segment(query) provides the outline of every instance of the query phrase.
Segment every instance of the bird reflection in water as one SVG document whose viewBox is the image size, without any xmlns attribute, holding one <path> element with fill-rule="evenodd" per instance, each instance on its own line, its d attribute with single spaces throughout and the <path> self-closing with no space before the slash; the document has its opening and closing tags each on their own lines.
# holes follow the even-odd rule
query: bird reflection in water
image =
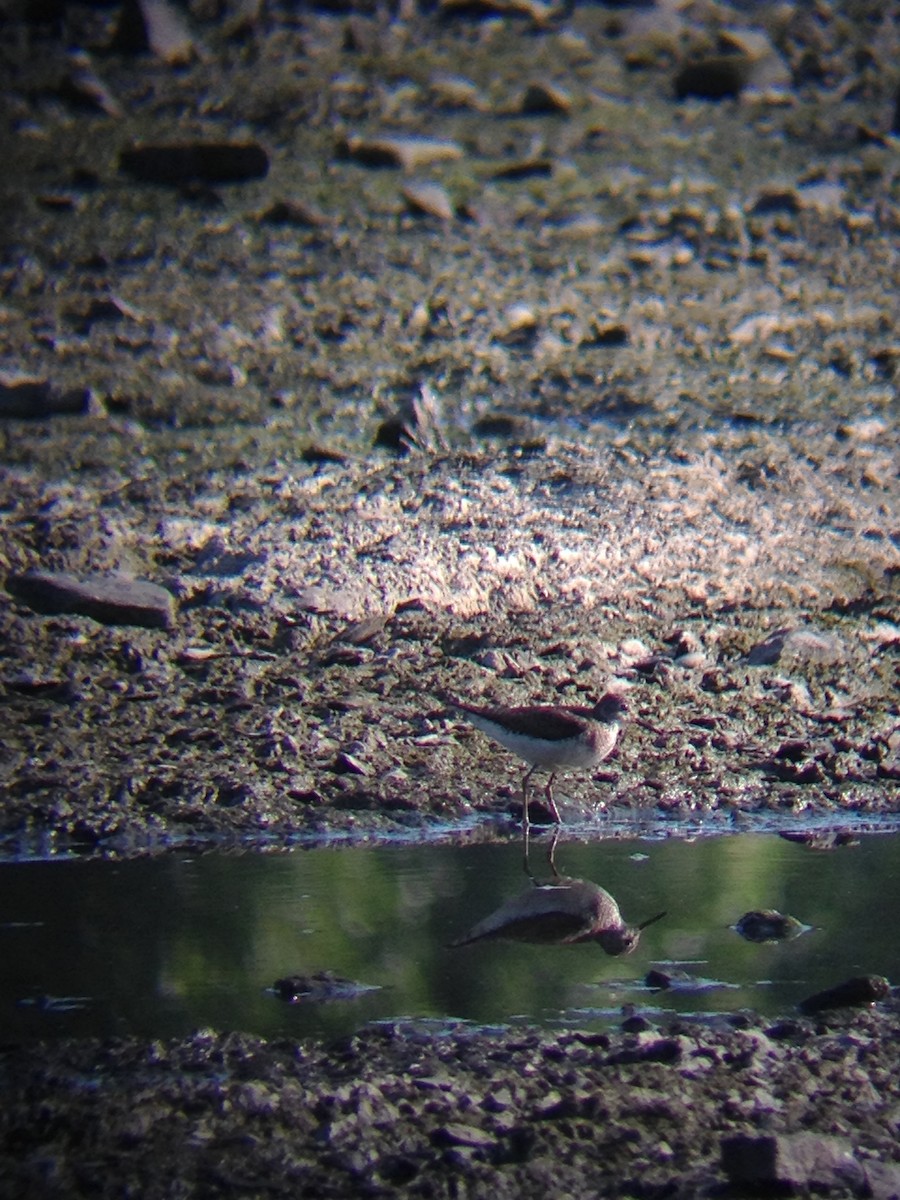
<svg viewBox="0 0 900 1200">
<path fill-rule="evenodd" d="M 484 940 L 504 939 L 539 944 L 577 944 L 596 941 L 608 955 L 615 956 L 631 953 L 637 946 L 643 930 L 666 915 L 663 911 L 636 926 L 629 926 L 623 921 L 616 901 L 605 889 L 589 881 L 559 875 L 555 865 L 554 856 L 558 834 L 554 837 L 548 852 L 548 863 L 552 873 L 549 879 L 537 880 L 531 872 L 529 858 L 529 833 L 525 829 L 525 870 L 531 880 L 531 886 L 476 924 L 468 933 L 451 943 L 451 947 L 458 947 Z"/>
</svg>

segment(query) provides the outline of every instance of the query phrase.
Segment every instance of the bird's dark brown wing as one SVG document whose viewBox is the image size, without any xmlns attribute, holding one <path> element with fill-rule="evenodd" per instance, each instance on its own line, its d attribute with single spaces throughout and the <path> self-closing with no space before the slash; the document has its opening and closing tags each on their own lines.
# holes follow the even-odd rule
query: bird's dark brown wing
<svg viewBox="0 0 900 1200">
<path fill-rule="evenodd" d="M 569 709 L 551 706 L 537 707 L 523 706 L 479 708 L 460 704 L 462 711 L 472 713 L 503 726 L 513 733 L 553 741 L 564 741 L 578 736 L 585 731 L 585 719 L 589 718 L 591 710 Z"/>
<path fill-rule="evenodd" d="M 451 943 L 454 948 L 479 941 L 500 939 L 538 944 L 562 944 L 575 939 L 584 932 L 584 923 L 576 915 L 557 912 L 522 916 L 485 929 L 477 927 L 467 935 Z"/>
</svg>

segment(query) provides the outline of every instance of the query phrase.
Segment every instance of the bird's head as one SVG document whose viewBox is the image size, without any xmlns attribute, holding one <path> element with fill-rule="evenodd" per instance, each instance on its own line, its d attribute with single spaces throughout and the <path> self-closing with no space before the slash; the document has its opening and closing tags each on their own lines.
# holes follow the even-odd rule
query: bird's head
<svg viewBox="0 0 900 1200">
<path fill-rule="evenodd" d="M 629 711 L 627 703 L 623 696 L 613 692 L 609 692 L 600 699 L 594 707 L 592 714 L 594 719 L 608 724 L 621 722 L 625 718 Z"/>
</svg>

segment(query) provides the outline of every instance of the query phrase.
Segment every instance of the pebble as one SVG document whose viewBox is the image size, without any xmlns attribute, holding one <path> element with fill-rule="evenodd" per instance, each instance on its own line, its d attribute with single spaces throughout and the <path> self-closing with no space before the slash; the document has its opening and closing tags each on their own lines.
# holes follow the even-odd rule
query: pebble
<svg viewBox="0 0 900 1200">
<path fill-rule="evenodd" d="M 775 631 L 752 648 L 747 657 L 747 664 L 752 665 L 771 665 L 778 662 L 782 657 L 790 656 L 804 660 L 828 663 L 839 661 L 844 657 L 841 644 L 835 636 L 806 628 L 795 629 L 784 628 Z"/>
<path fill-rule="evenodd" d="M 439 1144 L 449 1146 L 457 1146 L 475 1148 L 493 1148 L 496 1144 L 496 1139 L 493 1134 L 473 1126 L 460 1123 L 448 1123 L 434 1131 L 433 1138 Z"/>
<path fill-rule="evenodd" d="M 434 216 L 446 221 L 452 220 L 455 214 L 453 202 L 447 190 L 439 184 L 432 182 L 411 182 L 401 189 L 401 193 L 408 206 L 416 214 Z"/>
<path fill-rule="evenodd" d="M 94 575 L 80 578 L 67 573 L 35 570 L 9 576 L 6 581 L 7 591 L 36 611 L 44 613 L 72 613 L 90 617 L 104 624 L 141 626 L 149 628 L 172 628 L 175 620 L 175 598 L 168 590 L 152 582 L 117 576 Z"/>
<path fill-rule="evenodd" d="M 513 304 L 505 311 L 502 323 L 495 336 L 497 341 L 507 345 L 516 346 L 530 343 L 536 337 L 538 321 L 537 316 L 529 306 L 522 304 Z"/>
<path fill-rule="evenodd" d="M 462 158 L 464 153 L 462 145 L 449 139 L 435 139 L 419 136 L 387 135 L 369 138 L 351 134 L 339 143 L 339 153 L 369 167 L 380 167 L 391 166 L 409 170 L 437 162 L 445 162 Z"/>
<path fill-rule="evenodd" d="M 126 0 L 122 7 L 113 41 L 114 48 L 131 52 L 149 51 L 170 66 L 190 64 L 195 55 L 194 39 L 180 11 L 165 0 Z"/>
<path fill-rule="evenodd" d="M 282 199 L 274 202 L 257 217 L 261 223 L 279 226 L 291 226 L 299 228 L 319 228 L 327 225 L 329 220 L 327 216 L 307 203 L 292 199 Z"/>
<path fill-rule="evenodd" d="M 571 95 L 561 87 L 552 83 L 542 82 L 533 82 L 527 86 L 521 102 L 521 112 L 525 115 L 551 115 L 568 114 L 571 110 L 573 103 Z"/>
<path fill-rule="evenodd" d="M 457 75 L 438 75 L 433 78 L 430 84 L 433 100 L 437 105 L 447 108 L 466 108 L 485 113 L 489 106 L 483 93 L 472 81 Z"/>
</svg>

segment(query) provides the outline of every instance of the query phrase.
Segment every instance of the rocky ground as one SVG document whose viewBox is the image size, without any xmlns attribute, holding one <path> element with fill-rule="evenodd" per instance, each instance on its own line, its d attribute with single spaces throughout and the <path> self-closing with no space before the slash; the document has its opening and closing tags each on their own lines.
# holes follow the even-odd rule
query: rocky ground
<svg viewBox="0 0 900 1200">
<path fill-rule="evenodd" d="M 900 1024 L 894 1002 L 887 1011 L 761 1026 L 706 1028 L 689 1024 L 617 1034 L 428 1034 L 385 1026 L 333 1046 L 264 1042 L 244 1035 L 204 1032 L 177 1043 L 83 1042 L 2 1051 L 0 1058 L 4 1095 L 0 1124 L 7 1157 L 0 1192 L 4 1197 L 138 1194 L 148 1197 L 233 1195 L 471 1197 L 642 1197 L 783 1194 L 890 1197 L 899 1191 L 897 1058 Z"/>
<path fill-rule="evenodd" d="M 519 770 L 453 717 L 446 698 L 580 702 L 615 683 L 637 716 L 599 775 L 566 780 L 564 815 L 589 825 L 605 811 L 672 823 L 699 812 L 724 820 L 895 812 L 900 742 L 896 693 L 898 488 L 897 5 L 500 6 L 332 12 L 196 3 L 176 16 L 162 6 L 18 5 L 3 18 L 4 124 L 0 525 L 3 840 L 9 852 L 72 845 L 107 854 L 141 853 L 179 843 L 463 828 L 486 837 L 517 811 Z M 407 1188 L 411 1194 L 662 1194 L 714 1185 L 722 1136 L 754 1128 L 844 1136 L 858 1160 L 850 1187 L 887 1196 L 864 1162 L 892 1157 L 894 1014 L 841 1018 L 832 1031 L 642 1033 L 636 1043 L 366 1035 L 337 1053 L 209 1036 L 173 1046 L 70 1046 L 5 1051 L 11 1194 L 69 1194 L 113 1188 L 113 1158 L 142 1195 L 288 1189 L 310 1195 Z M 189 1155 L 195 1179 L 154 1146 Z"/>
</svg>

